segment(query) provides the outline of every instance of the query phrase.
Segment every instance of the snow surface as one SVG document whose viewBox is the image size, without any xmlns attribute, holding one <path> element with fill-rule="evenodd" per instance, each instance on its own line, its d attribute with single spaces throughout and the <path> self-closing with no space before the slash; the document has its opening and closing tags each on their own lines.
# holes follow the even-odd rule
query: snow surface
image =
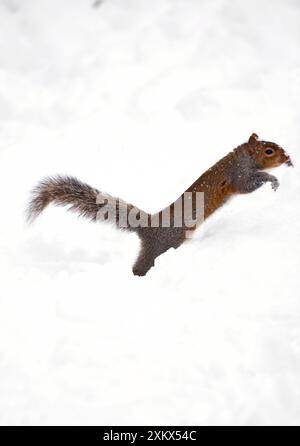
<svg viewBox="0 0 300 446">
<path fill-rule="evenodd" d="M 0 424 L 227 424 L 300 424 L 300 300 L 299 291 L 300 229 L 300 183 L 299 166 L 300 114 L 300 0 L 104 0 L 95 8 L 92 0 L 1 0 L 0 5 L 0 169 L 1 210 L 0 253 L 1 280 L 0 303 Z M 107 226 L 92 224 L 58 208 L 49 208 L 31 228 L 24 224 L 24 210 L 30 190 L 42 176 L 65 172 L 154 213 L 178 197 L 203 171 L 234 147 L 247 139 L 252 132 L 281 144 L 290 152 L 296 169 L 280 168 L 275 172 L 282 184 L 275 194 L 268 185 L 248 196 L 237 197 L 210 218 L 199 230 L 196 237 L 178 250 L 172 250 L 157 259 L 155 268 L 144 278 L 134 277 L 130 271 L 138 249 L 138 239 Z"/>
</svg>

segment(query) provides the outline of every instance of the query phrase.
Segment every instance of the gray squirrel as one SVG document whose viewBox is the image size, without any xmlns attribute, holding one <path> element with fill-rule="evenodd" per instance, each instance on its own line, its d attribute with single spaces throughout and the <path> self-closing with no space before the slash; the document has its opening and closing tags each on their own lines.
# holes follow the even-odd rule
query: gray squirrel
<svg viewBox="0 0 300 446">
<path fill-rule="evenodd" d="M 195 230 L 198 226 L 197 217 L 193 226 L 189 226 L 184 222 L 180 225 L 175 224 L 175 213 L 176 203 L 188 194 L 191 199 L 191 211 L 194 218 L 197 214 L 197 201 L 195 197 L 197 193 L 203 193 L 203 213 L 201 221 L 205 220 L 216 210 L 225 203 L 231 195 L 251 193 L 269 181 L 275 192 L 280 185 L 276 177 L 264 171 L 285 164 L 289 166 L 293 165 L 289 155 L 278 145 L 272 142 L 260 140 L 254 132 L 247 142 L 237 147 L 200 176 L 178 199 L 165 209 L 155 214 L 149 214 L 130 204 L 95 189 L 73 177 L 63 176 L 48 177 L 40 182 L 32 192 L 32 196 L 27 211 L 28 220 L 32 222 L 50 203 L 69 206 L 69 210 L 74 211 L 92 221 L 106 220 L 120 227 L 121 217 L 123 221 L 122 229 L 136 233 L 139 237 L 141 242 L 140 252 L 133 267 L 133 273 L 143 277 L 154 264 L 155 259 L 170 248 L 178 248 L 187 238 L 188 233 Z M 133 213 L 142 224 L 132 224 L 129 217 Z M 169 220 L 169 225 L 163 224 L 163 213 L 168 210 Z M 124 215 L 126 220 L 124 225 Z M 151 224 L 155 220 L 155 225 Z"/>
</svg>

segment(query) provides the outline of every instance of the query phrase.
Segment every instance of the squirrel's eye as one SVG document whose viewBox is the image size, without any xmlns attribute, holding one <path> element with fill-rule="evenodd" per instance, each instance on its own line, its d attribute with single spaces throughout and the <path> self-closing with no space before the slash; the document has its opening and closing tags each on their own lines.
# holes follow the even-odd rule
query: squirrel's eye
<svg viewBox="0 0 300 446">
<path fill-rule="evenodd" d="M 268 155 L 272 155 L 274 151 L 272 150 L 274 149 L 268 149 L 264 152 Z"/>
</svg>

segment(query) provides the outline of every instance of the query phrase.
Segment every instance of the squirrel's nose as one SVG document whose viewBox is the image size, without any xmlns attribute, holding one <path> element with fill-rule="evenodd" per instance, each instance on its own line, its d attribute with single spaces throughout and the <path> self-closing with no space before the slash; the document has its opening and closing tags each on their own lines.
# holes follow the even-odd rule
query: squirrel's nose
<svg viewBox="0 0 300 446">
<path fill-rule="evenodd" d="M 293 164 L 290 157 L 288 156 L 286 163 L 288 166 L 293 167 L 295 166 Z"/>
</svg>

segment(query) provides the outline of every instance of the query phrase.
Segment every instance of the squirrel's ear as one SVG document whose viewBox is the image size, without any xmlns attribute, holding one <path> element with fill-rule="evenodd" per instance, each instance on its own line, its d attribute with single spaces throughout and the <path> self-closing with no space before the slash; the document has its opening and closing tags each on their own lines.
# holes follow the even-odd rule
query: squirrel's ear
<svg viewBox="0 0 300 446">
<path fill-rule="evenodd" d="M 258 139 L 258 135 L 254 133 L 250 136 L 250 137 L 248 141 L 248 143 L 251 143 L 249 144 L 256 142 Z"/>
</svg>

